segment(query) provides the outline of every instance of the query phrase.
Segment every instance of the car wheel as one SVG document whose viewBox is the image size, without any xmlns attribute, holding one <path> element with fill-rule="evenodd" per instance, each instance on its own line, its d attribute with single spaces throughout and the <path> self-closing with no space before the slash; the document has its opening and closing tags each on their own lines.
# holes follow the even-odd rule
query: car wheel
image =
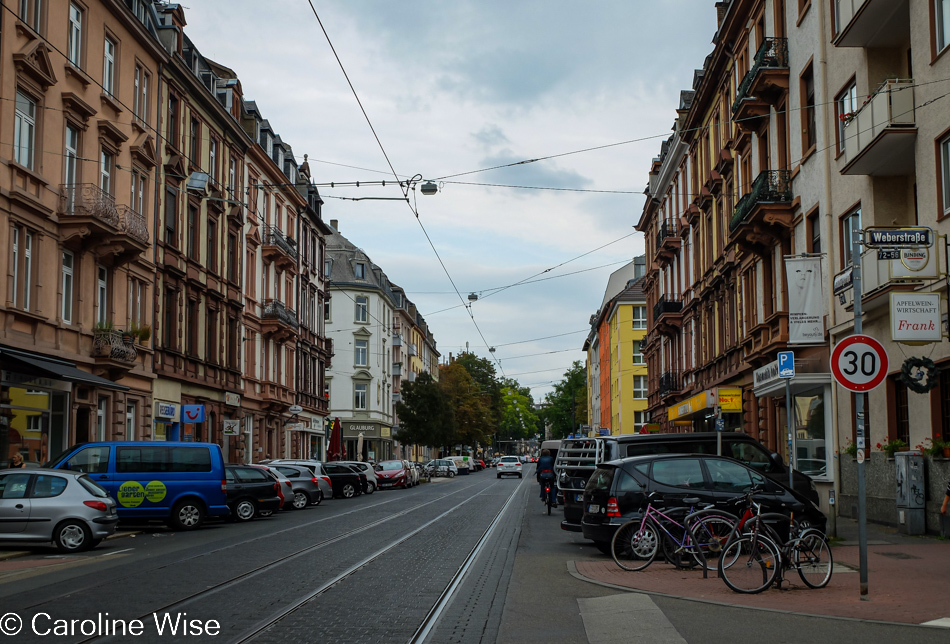
<svg viewBox="0 0 950 644">
<path fill-rule="evenodd" d="M 174 504 L 169 521 L 172 528 L 178 530 L 192 530 L 200 527 L 204 520 L 204 509 L 198 501 L 187 499 Z"/>
<path fill-rule="evenodd" d="M 292 507 L 299 510 L 305 508 L 309 503 L 309 497 L 305 492 L 299 491 L 300 492 L 295 492 L 292 504 Z"/>
<path fill-rule="evenodd" d="M 376 486 L 372 483 L 371 482 L 367 484 L 367 489 L 366 494 L 372 494 L 376 491 Z"/>
<path fill-rule="evenodd" d="M 449 478 L 454 478 L 455 474 L 455 472 L 450 470 L 448 474 Z"/>
<path fill-rule="evenodd" d="M 341 492 L 344 498 L 353 498 L 356 494 L 356 490 L 353 484 L 348 483 L 343 485 Z"/>
<path fill-rule="evenodd" d="M 88 528 L 82 522 L 76 521 L 67 521 L 58 525 L 53 533 L 53 541 L 57 548 L 61 552 L 78 552 L 92 547 L 91 538 Z"/>
<path fill-rule="evenodd" d="M 253 519 L 257 511 L 254 501 L 247 499 L 242 499 L 234 506 L 234 518 L 238 521 L 245 522 Z"/>
<path fill-rule="evenodd" d="M 320 505 L 324 498 L 322 491 L 318 491 L 318 494 L 316 499 L 311 502 L 311 505 L 316 506 Z"/>
<path fill-rule="evenodd" d="M 520 479 L 522 478 L 522 474 L 520 473 L 518 473 L 518 478 Z"/>
</svg>

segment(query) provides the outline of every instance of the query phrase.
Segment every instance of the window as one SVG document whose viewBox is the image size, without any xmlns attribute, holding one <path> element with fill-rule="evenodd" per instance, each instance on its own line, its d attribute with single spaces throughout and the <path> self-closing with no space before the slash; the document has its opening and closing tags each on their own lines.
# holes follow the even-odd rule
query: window
<svg viewBox="0 0 950 644">
<path fill-rule="evenodd" d="M 99 397 L 97 405 L 96 424 L 96 441 L 104 441 L 106 438 L 106 424 L 108 399 L 104 397 Z"/>
<path fill-rule="evenodd" d="M 133 401 L 128 401 L 126 404 L 126 440 L 132 441 L 135 440 L 136 419 L 137 403 Z"/>
<path fill-rule="evenodd" d="M 838 120 L 837 129 L 837 135 L 838 153 L 844 152 L 845 147 L 846 129 L 858 109 L 857 100 L 857 91 L 855 82 L 852 80 L 849 86 L 840 93 L 836 99 L 836 115 Z M 855 137 L 856 133 L 852 127 L 850 134 Z"/>
<path fill-rule="evenodd" d="M 641 341 L 635 340 L 633 343 L 633 364 L 639 365 L 644 364 L 644 357 L 641 350 Z"/>
<path fill-rule="evenodd" d="M 163 339 L 164 349 L 176 350 L 177 346 L 176 338 L 177 302 L 176 290 L 171 289 L 166 289 L 164 298 L 163 309 Z"/>
<path fill-rule="evenodd" d="M 147 123 L 148 119 L 148 88 L 150 80 L 150 76 L 141 65 L 136 64 L 134 72 L 133 85 L 134 92 L 133 101 L 133 112 L 136 118 Z"/>
<path fill-rule="evenodd" d="M 810 63 L 800 77 L 801 92 L 802 144 L 802 151 L 803 155 L 811 150 L 817 143 L 816 115 L 815 102 L 815 90 L 814 75 L 812 66 Z"/>
<path fill-rule="evenodd" d="M 116 43 L 107 36 L 104 41 L 103 76 L 103 88 L 106 93 L 110 95 L 114 95 L 114 82 L 116 58 Z"/>
<path fill-rule="evenodd" d="M 643 330 L 647 329 L 647 321 L 646 306 L 633 306 L 633 323 L 632 328 L 635 330 Z"/>
<path fill-rule="evenodd" d="M 209 308 L 207 312 L 207 319 L 206 356 L 206 360 L 213 364 L 218 364 L 218 349 L 217 345 L 218 329 L 218 312 Z"/>
<path fill-rule="evenodd" d="M 634 399 L 646 399 L 648 388 L 646 376 L 633 376 L 633 395 Z"/>
<path fill-rule="evenodd" d="M 12 230 L 12 242 L 13 284 L 11 294 L 11 300 L 15 306 L 26 311 L 30 311 L 32 290 L 33 232 L 16 225 Z"/>
<path fill-rule="evenodd" d="M 165 243 L 175 248 L 178 248 L 177 225 L 177 216 L 178 194 L 177 190 L 171 186 L 166 186 L 165 211 Z"/>
<path fill-rule="evenodd" d="M 229 164 L 228 189 L 229 194 L 233 197 L 235 195 L 236 183 L 236 161 L 234 157 L 230 157 Z"/>
<path fill-rule="evenodd" d="M 324 300 L 324 322 L 328 323 L 331 322 L 331 315 L 330 300 Z"/>
<path fill-rule="evenodd" d="M 137 170 L 133 170 L 131 178 L 131 202 L 132 209 L 141 214 L 146 214 L 147 179 L 145 174 Z"/>
<path fill-rule="evenodd" d="M 137 279 L 129 277 L 128 305 L 129 309 L 129 326 L 141 326 L 145 321 L 145 308 L 147 288 L 143 282 Z"/>
<path fill-rule="evenodd" d="M 652 477 L 657 483 L 670 486 L 702 489 L 705 484 L 701 466 L 699 459 L 668 459 L 653 462 Z"/>
<path fill-rule="evenodd" d="M 841 222 L 842 257 L 844 262 L 843 267 L 852 266 L 852 246 L 853 232 L 861 229 L 861 209 L 858 208 L 842 218 Z"/>
<path fill-rule="evenodd" d="M 179 107 L 179 101 L 176 95 L 170 93 L 168 101 L 168 114 L 167 137 L 167 142 L 176 148 L 179 148 L 178 131 Z"/>
<path fill-rule="evenodd" d="M 363 410 L 367 408 L 367 384 L 356 384 L 354 388 L 354 409 Z"/>
<path fill-rule="evenodd" d="M 61 313 L 62 321 L 67 324 L 72 324 L 73 298 L 74 268 L 74 256 L 72 252 L 68 251 L 63 251 L 62 256 L 62 292 Z"/>
<path fill-rule="evenodd" d="M 237 236 L 234 232 L 229 232 L 228 239 L 228 279 L 232 282 L 237 282 L 238 273 Z M 265 295 L 267 293 L 261 293 Z"/>
<path fill-rule="evenodd" d="M 200 149 L 199 140 L 200 130 L 198 121 L 192 118 L 190 126 L 190 160 L 193 165 L 197 166 L 200 160 Z"/>
<path fill-rule="evenodd" d="M 648 412 L 644 411 L 634 411 L 634 432 L 638 434 L 640 433 L 643 427 L 648 421 Z"/>
<path fill-rule="evenodd" d="M 77 182 L 77 166 L 79 143 L 79 129 L 67 123 L 65 133 L 64 172 L 64 184 L 68 186 L 74 186 Z M 71 211 L 71 207 L 67 210 Z"/>
<path fill-rule="evenodd" d="M 938 184 L 941 189 L 940 208 L 943 217 L 950 215 L 950 136 L 948 136 L 938 142 L 938 165 L 940 176 L 938 179 Z"/>
<path fill-rule="evenodd" d="M 330 277 L 331 267 L 331 260 L 327 258 L 324 262 L 324 275 L 327 279 L 328 278 Z"/>
<path fill-rule="evenodd" d="M 355 321 L 361 323 L 366 323 L 368 320 L 368 298 L 364 296 L 357 296 L 355 299 Z"/>
<path fill-rule="evenodd" d="M 16 95 L 14 150 L 16 162 L 30 170 L 34 169 L 34 149 L 36 122 L 36 103 L 23 93 L 18 91 Z"/>
<path fill-rule="evenodd" d="M 364 340 L 356 340 L 355 344 L 354 366 L 367 366 L 368 341 Z"/>
<path fill-rule="evenodd" d="M 806 231 L 808 244 L 808 252 L 818 254 L 822 252 L 819 212 L 815 212 L 807 217 Z"/>
<path fill-rule="evenodd" d="M 96 324 L 105 325 L 108 321 L 108 269 L 103 266 L 97 266 L 97 273 L 96 310 Z"/>
<path fill-rule="evenodd" d="M 727 492 L 731 494 L 740 494 L 750 489 L 754 484 L 751 471 L 738 463 L 715 459 L 707 459 L 706 463 L 712 483 L 712 489 Z"/>
<path fill-rule="evenodd" d="M 69 16 L 68 45 L 68 57 L 71 64 L 78 68 L 81 68 L 82 25 L 83 13 L 79 6 L 74 3 L 70 3 Z"/>
<path fill-rule="evenodd" d="M 42 13 L 42 0 L 20 0 L 19 5 L 19 10 L 18 14 L 21 21 L 26 24 L 39 34 L 40 30 L 40 21 Z"/>
<path fill-rule="evenodd" d="M 356 263 L 354 273 L 355 271 L 355 278 L 361 280 L 365 279 L 365 263 Z"/>
<path fill-rule="evenodd" d="M 207 226 L 207 248 L 206 263 L 209 270 L 217 274 L 217 256 L 216 252 L 217 242 L 217 221 L 209 218 Z"/>
<path fill-rule="evenodd" d="M 217 182 L 217 150 L 218 144 L 216 138 L 211 138 L 209 142 L 209 176 L 212 182 Z"/>
<path fill-rule="evenodd" d="M 197 229 L 198 213 L 198 206 L 189 203 L 188 207 L 186 237 L 188 257 L 197 260 L 197 243 L 198 233 Z"/>
<path fill-rule="evenodd" d="M 935 37 L 937 53 L 943 51 L 950 43 L 950 0 L 934 0 L 935 20 L 936 33 Z"/>
<path fill-rule="evenodd" d="M 108 195 L 112 195 L 112 179 L 114 158 L 112 153 L 103 148 L 100 153 L 100 188 L 103 193 Z"/>
</svg>

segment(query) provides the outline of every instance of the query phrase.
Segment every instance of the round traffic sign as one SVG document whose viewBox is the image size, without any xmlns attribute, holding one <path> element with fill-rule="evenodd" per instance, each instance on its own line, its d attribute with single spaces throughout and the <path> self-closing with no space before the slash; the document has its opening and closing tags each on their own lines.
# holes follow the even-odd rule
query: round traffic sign
<svg viewBox="0 0 950 644">
<path fill-rule="evenodd" d="M 888 369 L 888 357 L 886 351 L 879 341 L 867 335 L 857 334 L 848 337 L 836 344 L 831 354 L 830 365 L 833 376 L 840 385 L 853 392 L 866 392 L 880 385 L 886 377 Z"/>
</svg>

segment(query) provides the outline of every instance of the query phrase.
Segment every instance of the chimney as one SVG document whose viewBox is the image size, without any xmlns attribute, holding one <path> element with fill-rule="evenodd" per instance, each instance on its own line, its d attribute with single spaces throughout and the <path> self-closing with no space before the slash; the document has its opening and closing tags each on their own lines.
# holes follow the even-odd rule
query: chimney
<svg viewBox="0 0 950 644">
<path fill-rule="evenodd" d="M 722 2 L 717 2 L 715 6 L 717 11 L 717 28 L 721 27 L 723 20 L 727 13 L 730 7 L 731 1 L 724 1 Z"/>
<path fill-rule="evenodd" d="M 337 219 L 331 219 L 330 221 L 330 225 L 335 231 L 339 232 L 339 228 L 338 221 Z"/>
</svg>

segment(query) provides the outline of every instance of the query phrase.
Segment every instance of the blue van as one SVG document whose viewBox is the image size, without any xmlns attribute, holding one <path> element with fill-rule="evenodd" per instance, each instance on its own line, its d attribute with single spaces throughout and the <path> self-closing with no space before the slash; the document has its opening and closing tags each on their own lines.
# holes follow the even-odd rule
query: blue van
<svg viewBox="0 0 950 644">
<path fill-rule="evenodd" d="M 119 519 L 163 518 L 176 530 L 188 530 L 198 528 L 207 516 L 225 516 L 230 513 L 226 500 L 226 480 L 223 455 L 219 445 L 210 443 L 178 442 L 137 442 L 110 441 L 79 444 L 70 448 L 46 467 L 83 472 L 105 489 L 116 500 Z"/>
</svg>

